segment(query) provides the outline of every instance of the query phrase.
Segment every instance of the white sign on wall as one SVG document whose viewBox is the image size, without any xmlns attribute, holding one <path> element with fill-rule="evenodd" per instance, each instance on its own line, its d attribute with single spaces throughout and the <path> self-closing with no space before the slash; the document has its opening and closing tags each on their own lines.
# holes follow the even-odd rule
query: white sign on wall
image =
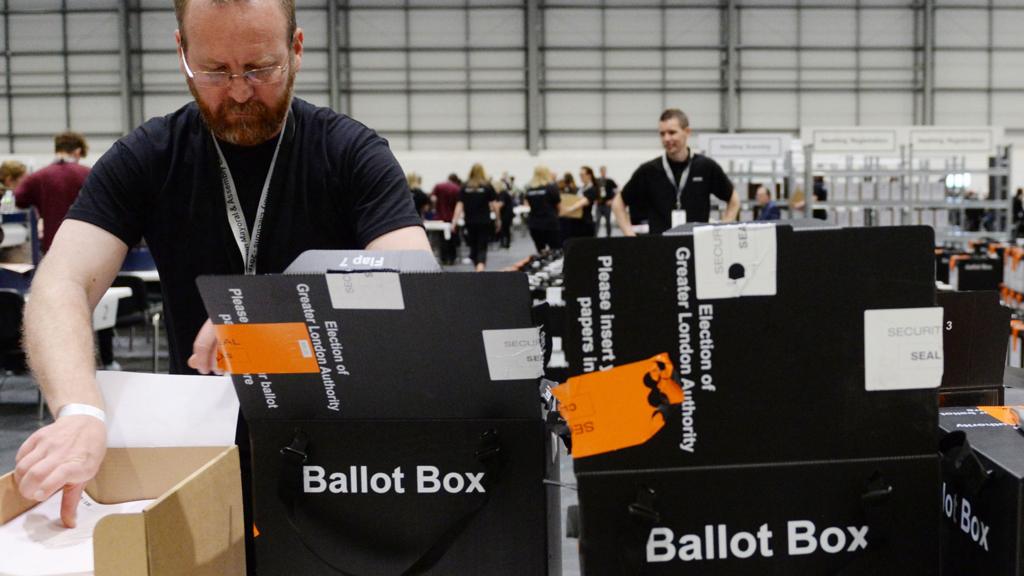
<svg viewBox="0 0 1024 576">
<path fill-rule="evenodd" d="M 788 134 L 747 134 L 725 133 L 706 133 L 698 135 L 698 145 L 708 156 L 718 159 L 782 159 L 790 149 L 792 137 Z"/>
<path fill-rule="evenodd" d="M 898 126 L 890 128 L 858 127 L 804 127 L 801 132 L 803 142 L 813 144 L 815 153 L 899 155 L 902 147 L 912 147 L 913 154 L 995 154 L 997 145 L 1004 141 L 1004 129 L 1000 127 L 981 126 L 953 127 L 918 126 Z"/>
<path fill-rule="evenodd" d="M 994 151 L 995 145 L 995 136 L 991 128 L 912 128 L 909 134 L 909 139 L 915 153 L 922 152 L 967 153 L 990 153 Z"/>
<path fill-rule="evenodd" d="M 810 138 L 803 139 L 813 144 L 815 152 L 828 153 L 877 153 L 881 154 L 898 152 L 898 132 L 893 129 L 830 128 L 810 128 Z"/>
</svg>

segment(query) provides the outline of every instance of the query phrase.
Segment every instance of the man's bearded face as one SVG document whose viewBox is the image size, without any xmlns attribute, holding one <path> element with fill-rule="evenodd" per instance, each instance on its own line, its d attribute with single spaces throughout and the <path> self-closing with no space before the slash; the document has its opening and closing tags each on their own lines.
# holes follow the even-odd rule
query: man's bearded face
<svg viewBox="0 0 1024 576">
<path fill-rule="evenodd" d="M 267 103 L 259 97 L 264 92 L 281 90 L 281 84 L 254 86 L 252 97 L 241 104 L 229 96 L 222 96 L 216 108 L 204 97 L 191 80 L 187 81 L 189 88 L 198 105 L 206 124 L 217 138 L 226 142 L 241 146 L 253 146 L 271 139 L 281 128 L 291 102 L 294 88 L 295 72 L 294 67 L 289 67 L 284 91 Z M 241 78 L 236 78 L 231 82 L 246 82 Z"/>
</svg>

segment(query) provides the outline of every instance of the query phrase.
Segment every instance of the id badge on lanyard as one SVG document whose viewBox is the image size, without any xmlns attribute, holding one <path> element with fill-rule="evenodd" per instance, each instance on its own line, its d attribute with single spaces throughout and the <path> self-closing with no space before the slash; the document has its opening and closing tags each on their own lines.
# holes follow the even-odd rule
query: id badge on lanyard
<svg viewBox="0 0 1024 576">
<path fill-rule="evenodd" d="M 682 207 L 682 195 L 686 185 L 691 166 L 692 166 L 690 153 L 688 148 L 687 165 L 680 176 L 679 182 L 677 183 L 668 160 L 667 153 L 663 153 L 662 162 L 666 175 L 676 191 L 675 202 L 675 206 L 671 214 L 671 227 L 674 228 L 681 225 L 686 224 L 686 212 Z"/>
<path fill-rule="evenodd" d="M 671 227 L 674 228 L 686 224 L 687 221 L 686 216 L 686 211 L 682 209 L 673 209 L 671 216 Z"/>
<path fill-rule="evenodd" d="M 287 115 L 286 115 L 261 193 L 251 235 L 241 207 L 236 187 L 228 165 L 215 136 L 211 135 L 219 158 L 222 184 L 228 221 L 243 261 L 245 275 L 254 275 L 256 270 L 258 244 L 261 232 L 261 227 L 269 189 L 281 144 L 287 127 Z"/>
</svg>

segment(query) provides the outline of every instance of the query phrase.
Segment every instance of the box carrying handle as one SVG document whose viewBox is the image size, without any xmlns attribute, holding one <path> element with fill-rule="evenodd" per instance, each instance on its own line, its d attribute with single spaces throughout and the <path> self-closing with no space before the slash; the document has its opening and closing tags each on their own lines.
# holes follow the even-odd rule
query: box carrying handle
<svg viewBox="0 0 1024 576">
<path fill-rule="evenodd" d="M 476 516 L 489 502 L 492 487 L 498 484 L 507 456 L 503 451 L 498 430 L 490 429 L 481 434 L 475 456 L 486 472 L 481 483 L 485 488 L 483 496 L 475 506 L 451 525 L 411 566 L 401 572 L 401 576 L 413 576 L 426 573 L 443 557 Z M 356 576 L 355 574 L 336 565 L 317 551 L 306 540 L 296 518 L 297 496 L 302 494 L 302 467 L 308 460 L 309 438 L 300 428 L 296 428 L 292 443 L 280 450 L 283 460 L 277 493 L 286 507 L 288 521 L 306 550 L 325 565 L 344 576 Z"/>
<path fill-rule="evenodd" d="M 968 496 L 974 496 L 981 490 L 991 475 L 991 471 L 987 470 L 971 446 L 966 434 L 963 430 L 956 430 L 943 437 L 939 444 L 940 458 L 942 469 L 953 485 L 962 493 Z"/>
</svg>

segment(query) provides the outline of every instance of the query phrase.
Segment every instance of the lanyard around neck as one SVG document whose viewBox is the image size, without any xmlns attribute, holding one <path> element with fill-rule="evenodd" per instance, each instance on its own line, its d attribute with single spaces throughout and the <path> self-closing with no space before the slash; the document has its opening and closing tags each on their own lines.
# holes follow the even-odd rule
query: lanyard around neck
<svg viewBox="0 0 1024 576">
<path fill-rule="evenodd" d="M 243 213 L 241 207 L 236 187 L 228 165 L 215 136 L 213 136 L 214 145 L 219 157 L 222 184 L 228 221 L 234 236 L 244 264 L 244 274 L 249 275 L 254 275 L 256 270 L 257 250 L 262 227 L 262 222 L 268 193 L 276 162 L 287 124 L 287 116 L 278 139 L 268 172 L 262 189 L 251 235 Z"/>
<path fill-rule="evenodd" d="M 668 160 L 667 152 L 663 152 L 662 161 L 664 170 L 669 180 L 676 189 L 676 200 L 675 207 L 677 210 L 682 208 L 681 203 L 682 194 L 685 188 L 692 163 L 691 153 L 687 147 L 687 157 L 686 168 L 682 171 L 678 184 L 674 175 Z"/>
</svg>

